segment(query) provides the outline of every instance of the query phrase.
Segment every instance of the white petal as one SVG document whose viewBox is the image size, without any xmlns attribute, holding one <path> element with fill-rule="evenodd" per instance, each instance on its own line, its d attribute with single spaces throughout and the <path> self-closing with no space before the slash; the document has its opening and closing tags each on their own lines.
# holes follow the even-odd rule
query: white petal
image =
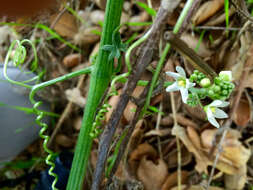
<svg viewBox="0 0 253 190">
<path fill-rule="evenodd" d="M 177 73 L 168 71 L 169 72 L 166 72 L 167 75 L 173 77 L 175 79 L 177 79 L 181 77 L 181 75 Z"/>
<path fill-rule="evenodd" d="M 208 105 L 206 111 L 205 109 L 207 116 L 207 118 L 212 117 L 213 117 L 213 114 L 209 106 Z M 205 107 L 206 107 L 206 106 L 205 105 Z"/>
<path fill-rule="evenodd" d="M 220 107 L 225 107 L 229 105 L 229 102 L 227 102 L 219 100 L 215 100 L 210 104 L 209 105 L 209 106 Z"/>
<path fill-rule="evenodd" d="M 213 106 L 216 107 L 222 104 L 222 101 L 220 100 L 215 100 L 210 104 L 209 105 L 209 106 Z"/>
<path fill-rule="evenodd" d="M 228 116 L 223 110 L 216 108 L 215 110 L 214 117 L 222 119 L 223 118 L 228 118 Z"/>
<path fill-rule="evenodd" d="M 218 128 L 220 127 L 218 122 L 217 122 L 213 116 L 213 115 L 210 117 L 208 117 L 208 121 L 214 126 Z"/>
<path fill-rule="evenodd" d="M 222 101 L 221 105 L 217 106 L 218 107 L 225 107 L 229 105 L 229 102 L 223 101 Z"/>
<path fill-rule="evenodd" d="M 177 65 L 176 70 L 179 74 L 185 78 L 186 76 L 184 69 L 180 66 L 178 66 Z"/>
<path fill-rule="evenodd" d="M 174 82 L 174 83 L 166 88 L 166 91 L 169 92 L 176 91 L 180 89 L 180 88 L 177 84 L 177 82 Z"/>
<path fill-rule="evenodd" d="M 188 89 L 184 88 L 180 88 L 180 90 L 183 102 L 186 103 L 187 103 L 188 95 Z"/>
</svg>

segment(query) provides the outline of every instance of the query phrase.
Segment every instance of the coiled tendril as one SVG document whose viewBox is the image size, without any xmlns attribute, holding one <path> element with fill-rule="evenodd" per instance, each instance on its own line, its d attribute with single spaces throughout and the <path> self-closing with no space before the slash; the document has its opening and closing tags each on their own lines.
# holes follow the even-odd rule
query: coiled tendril
<svg viewBox="0 0 253 190">
<path fill-rule="evenodd" d="M 31 46 L 34 54 L 34 60 L 32 64 L 32 67 L 31 72 L 36 70 L 38 63 L 37 65 L 38 60 L 35 45 L 29 40 L 26 39 L 21 41 L 17 40 L 13 41 L 11 45 L 8 50 L 4 65 L 4 76 L 8 82 L 17 85 L 27 88 L 31 90 L 30 95 L 30 100 L 33 105 L 33 110 L 36 115 L 37 115 L 36 119 L 36 123 L 41 127 L 39 134 L 42 139 L 44 139 L 43 146 L 44 149 L 48 154 L 45 161 L 50 167 L 49 171 L 49 175 L 53 176 L 54 180 L 52 184 L 52 189 L 54 190 L 58 190 L 55 186 L 58 180 L 58 176 L 53 171 L 55 167 L 55 165 L 53 161 L 52 162 L 53 153 L 47 146 L 47 144 L 49 140 L 49 136 L 45 135 L 44 134 L 48 127 L 47 123 L 42 122 L 42 120 L 44 116 L 44 112 L 38 109 L 38 108 L 42 103 L 41 101 L 37 102 L 34 100 L 34 96 L 35 92 L 32 91 L 36 90 L 37 85 L 33 86 L 26 84 L 33 81 L 37 82 L 39 78 L 37 76 L 31 79 L 24 81 L 17 81 L 13 80 L 8 77 L 7 70 L 8 64 L 10 59 L 12 60 L 14 65 L 19 67 L 22 71 L 21 67 L 24 62 L 27 54 L 25 46 L 23 44 L 27 43 Z M 12 55 L 13 51 L 14 49 L 14 55 Z M 28 73 L 30 72 L 25 72 Z"/>
</svg>

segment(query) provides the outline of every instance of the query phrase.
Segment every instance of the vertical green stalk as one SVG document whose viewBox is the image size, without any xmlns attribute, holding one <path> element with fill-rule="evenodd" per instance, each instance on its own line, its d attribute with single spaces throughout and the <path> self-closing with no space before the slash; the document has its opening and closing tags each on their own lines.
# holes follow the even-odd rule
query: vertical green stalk
<svg viewBox="0 0 253 190">
<path fill-rule="evenodd" d="M 90 135 L 92 128 L 92 124 L 95 117 L 96 111 L 99 104 L 104 93 L 110 82 L 113 70 L 113 62 L 108 60 L 109 52 L 101 49 L 105 45 L 112 44 L 112 35 L 114 30 L 119 26 L 121 15 L 122 10 L 123 0 L 107 0 L 106 13 L 103 27 L 103 31 L 101 40 L 100 47 L 96 63 L 91 73 L 91 78 L 89 91 L 81 128 L 76 147 L 74 157 L 70 174 L 67 187 L 67 190 L 81 190 L 86 171 L 88 161 L 92 144 L 93 139 Z"/>
</svg>

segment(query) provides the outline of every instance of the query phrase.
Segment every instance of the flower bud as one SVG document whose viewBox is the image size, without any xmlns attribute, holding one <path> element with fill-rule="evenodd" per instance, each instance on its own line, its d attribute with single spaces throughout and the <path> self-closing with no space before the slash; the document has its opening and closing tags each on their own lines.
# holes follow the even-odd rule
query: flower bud
<svg viewBox="0 0 253 190">
<path fill-rule="evenodd" d="M 203 78 L 200 82 L 200 86 L 201 86 L 205 88 L 209 87 L 211 84 L 211 82 L 209 78 Z"/>
<path fill-rule="evenodd" d="M 232 72 L 230 71 L 221 71 L 219 74 L 219 76 L 222 80 L 230 82 L 231 80 L 232 82 Z"/>
</svg>

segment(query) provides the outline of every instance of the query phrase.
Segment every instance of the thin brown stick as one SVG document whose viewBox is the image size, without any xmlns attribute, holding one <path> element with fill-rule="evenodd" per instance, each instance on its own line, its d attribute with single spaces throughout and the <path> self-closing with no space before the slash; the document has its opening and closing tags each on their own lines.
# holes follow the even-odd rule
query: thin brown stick
<svg viewBox="0 0 253 190">
<path fill-rule="evenodd" d="M 155 129 L 159 131 L 160 125 L 162 114 L 161 115 L 163 107 L 163 103 L 161 102 L 159 106 L 159 111 L 158 115 Z M 161 139 L 159 135 L 157 137 L 158 147 L 159 155 L 162 160 L 163 156 L 161 148 Z"/>
<path fill-rule="evenodd" d="M 178 189 L 180 190 L 182 189 L 181 184 L 182 184 L 181 175 L 182 171 L 181 173 L 181 150 L 180 143 L 178 135 L 176 135 L 177 153 L 178 151 L 177 158 L 177 164 L 178 162 L 177 171 L 177 181 Z M 171 105 L 173 114 L 174 125 L 173 128 L 178 126 L 176 114 L 176 110 L 175 103 L 174 94 L 172 91 L 170 94 Z"/>
</svg>

